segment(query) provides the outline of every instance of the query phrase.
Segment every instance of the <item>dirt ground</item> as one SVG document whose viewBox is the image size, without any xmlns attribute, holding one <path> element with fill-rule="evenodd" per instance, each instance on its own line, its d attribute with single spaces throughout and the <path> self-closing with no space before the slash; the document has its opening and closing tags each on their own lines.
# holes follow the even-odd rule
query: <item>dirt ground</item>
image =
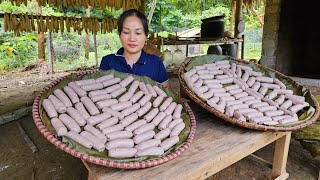
<svg viewBox="0 0 320 180">
<path fill-rule="evenodd" d="M 71 72 L 59 72 L 49 75 L 41 71 L 41 70 L 37 68 L 29 71 L 23 71 L 20 69 L 13 71 L 7 72 L 0 74 L 0 115 L 7 114 L 5 113 L 11 112 L 20 108 L 23 107 L 32 105 L 35 96 L 35 92 L 42 90 L 45 85 L 48 84 L 57 78 L 65 76 Z"/>
<path fill-rule="evenodd" d="M 33 123 L 32 116 L 28 116 L 20 119 L 0 126 L 0 179 L 87 179 L 87 171 L 80 159 L 74 157 L 58 149 L 43 137 Z M 0 115 L 8 113 L 21 107 L 31 105 L 33 101 L 35 92 L 41 90 L 43 86 L 49 83 L 58 77 L 67 75 L 72 72 L 62 72 L 51 75 L 47 75 L 36 69 L 25 72 L 18 71 L 1 74 L 0 87 Z M 317 180 L 320 167 L 320 162 L 312 158 L 308 151 L 303 148 L 298 141 L 292 139 L 291 141 L 287 167 L 287 170 L 290 175 L 289 179 L 298 180 Z M 270 179 L 271 168 L 264 163 L 250 156 L 245 158 L 209 178 L 210 180 L 219 179 L 233 179 L 249 180 L 258 179 Z M 38 149 L 38 152 L 33 153 L 20 134 L 16 122 L 19 121 Z M 274 144 L 270 144 L 255 153 L 256 156 L 263 157 L 266 161 L 272 162 Z M 173 89 L 179 92 L 179 87 L 176 75 L 170 75 L 170 81 Z M 320 87 L 308 87 L 312 93 L 316 93 L 320 94 Z"/>
</svg>

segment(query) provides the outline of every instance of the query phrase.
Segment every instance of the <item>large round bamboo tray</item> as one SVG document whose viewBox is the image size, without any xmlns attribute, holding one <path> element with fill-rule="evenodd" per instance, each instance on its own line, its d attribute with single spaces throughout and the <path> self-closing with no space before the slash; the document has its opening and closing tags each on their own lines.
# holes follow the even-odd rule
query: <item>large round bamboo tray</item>
<svg viewBox="0 0 320 180">
<path fill-rule="evenodd" d="M 94 164 L 95 164 L 112 168 L 127 169 L 139 169 L 151 167 L 159 165 L 169 161 L 181 155 L 190 145 L 194 137 L 196 129 L 196 124 L 195 117 L 191 109 L 187 103 L 183 102 L 184 107 L 190 119 L 190 131 L 186 139 L 179 147 L 179 148 L 169 153 L 158 158 L 155 158 L 142 161 L 125 162 L 120 160 L 112 160 L 93 156 L 75 149 L 69 146 L 60 140 L 56 135 L 52 133 L 47 129 L 47 125 L 42 121 L 40 111 L 39 111 L 42 106 L 42 102 L 41 98 L 43 98 L 45 92 L 49 90 L 57 85 L 62 81 L 72 75 L 69 75 L 58 79 L 52 82 L 45 87 L 43 91 L 38 93 L 34 101 L 32 109 L 32 115 L 36 126 L 43 136 L 50 142 L 58 148 L 63 151 L 73 156 Z M 76 73 L 77 76 L 82 76 L 98 72 L 95 70 L 85 71 Z M 176 92 L 173 93 L 177 94 Z"/>
<path fill-rule="evenodd" d="M 205 102 L 198 97 L 193 91 L 189 89 L 183 78 L 182 74 L 187 71 L 185 69 L 190 61 L 191 61 L 191 58 L 186 58 L 186 59 L 180 66 L 178 73 L 178 77 L 180 85 L 180 87 L 183 92 L 184 93 L 190 97 L 190 99 L 211 113 L 219 117 L 224 120 L 242 127 L 258 130 L 265 131 L 293 131 L 301 129 L 308 126 L 312 124 L 316 121 L 319 116 L 319 104 L 314 97 L 310 92 L 312 101 L 314 104 L 315 111 L 311 118 L 299 124 L 284 126 L 276 125 L 278 126 L 270 126 L 250 123 L 245 121 L 240 121 L 225 114 L 218 111 L 210 106 Z M 268 71 L 273 72 L 280 76 L 280 77 L 287 78 L 293 81 L 292 79 L 281 73 L 277 72 L 277 71 L 259 64 L 253 64 L 255 65 Z M 236 61 L 241 64 L 245 65 L 253 63 L 239 59 L 233 59 Z"/>
</svg>

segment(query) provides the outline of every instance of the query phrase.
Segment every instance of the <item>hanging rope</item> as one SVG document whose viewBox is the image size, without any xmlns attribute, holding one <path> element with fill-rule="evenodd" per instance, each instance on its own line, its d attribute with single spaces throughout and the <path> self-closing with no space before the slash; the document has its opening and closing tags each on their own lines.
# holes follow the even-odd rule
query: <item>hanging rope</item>
<svg viewBox="0 0 320 180">
<path fill-rule="evenodd" d="M 83 17 L 79 18 L 73 17 L 67 17 L 45 16 L 38 15 L 16 14 L 12 14 L 7 13 L 3 14 L 4 19 L 4 27 L 5 31 L 14 31 L 17 36 L 22 32 L 38 31 L 38 33 L 42 32 L 44 33 L 48 31 L 50 32 L 54 32 L 58 33 L 59 31 L 62 33 L 66 30 L 68 33 L 72 30 L 80 34 L 84 31 L 87 33 L 97 34 L 99 31 L 104 34 L 107 32 L 111 32 L 113 29 L 117 28 L 117 20 L 113 18 L 98 19 L 91 17 Z"/>
</svg>

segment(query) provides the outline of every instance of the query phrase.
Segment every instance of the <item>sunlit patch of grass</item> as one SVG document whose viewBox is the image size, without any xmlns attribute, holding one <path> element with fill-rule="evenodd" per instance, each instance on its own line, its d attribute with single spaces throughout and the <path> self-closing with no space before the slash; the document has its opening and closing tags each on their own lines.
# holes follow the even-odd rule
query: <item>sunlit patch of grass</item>
<svg viewBox="0 0 320 180">
<path fill-rule="evenodd" d="M 261 56 L 262 48 L 262 44 L 260 43 L 247 43 L 245 44 L 244 57 L 246 59 L 255 59 L 260 60 Z"/>
</svg>

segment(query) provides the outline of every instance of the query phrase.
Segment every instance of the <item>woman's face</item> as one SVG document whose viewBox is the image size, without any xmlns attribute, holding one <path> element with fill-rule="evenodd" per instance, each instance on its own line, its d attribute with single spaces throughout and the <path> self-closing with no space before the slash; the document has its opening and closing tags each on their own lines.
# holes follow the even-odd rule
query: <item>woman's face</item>
<svg viewBox="0 0 320 180">
<path fill-rule="evenodd" d="M 147 39 L 147 37 L 145 33 L 143 25 L 140 19 L 135 16 L 130 16 L 126 18 L 123 24 L 123 27 L 120 35 L 120 39 L 123 47 L 126 52 L 133 54 L 138 53 L 143 49 L 145 42 Z"/>
</svg>

